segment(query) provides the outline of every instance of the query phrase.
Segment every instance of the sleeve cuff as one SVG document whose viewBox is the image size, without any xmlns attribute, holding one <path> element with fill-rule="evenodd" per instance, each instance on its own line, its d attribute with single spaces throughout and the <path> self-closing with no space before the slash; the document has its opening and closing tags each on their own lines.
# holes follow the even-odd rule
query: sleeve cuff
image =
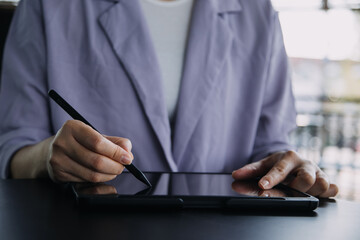
<svg viewBox="0 0 360 240">
<path fill-rule="evenodd" d="M 0 135 L 0 179 L 6 179 L 10 177 L 10 161 L 13 155 L 20 149 L 26 146 L 35 144 L 51 136 L 49 133 L 42 130 L 36 129 L 19 129 Z"/>
</svg>

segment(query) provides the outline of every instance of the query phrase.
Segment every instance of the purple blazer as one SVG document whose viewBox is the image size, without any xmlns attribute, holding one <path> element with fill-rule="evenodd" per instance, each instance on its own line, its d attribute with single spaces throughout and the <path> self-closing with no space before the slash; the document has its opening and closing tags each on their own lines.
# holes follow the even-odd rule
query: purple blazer
<svg viewBox="0 0 360 240">
<path fill-rule="evenodd" d="M 295 126 L 296 115 L 291 85 L 289 66 L 277 14 L 268 0 L 197 0 L 194 7 L 184 67 L 175 123 L 170 126 L 166 109 L 159 66 L 142 11 L 138 0 L 22 0 L 16 11 L 5 49 L 0 98 L 0 171 L 2 179 L 9 176 L 9 160 L 16 150 L 27 145 L 34 144 L 55 134 L 70 117 L 46 95 L 49 89 L 55 89 L 103 134 L 129 138 L 133 143 L 134 164 L 144 171 L 230 172 L 252 161 L 256 161 L 275 151 L 293 149 L 288 143 L 288 134 Z"/>
</svg>

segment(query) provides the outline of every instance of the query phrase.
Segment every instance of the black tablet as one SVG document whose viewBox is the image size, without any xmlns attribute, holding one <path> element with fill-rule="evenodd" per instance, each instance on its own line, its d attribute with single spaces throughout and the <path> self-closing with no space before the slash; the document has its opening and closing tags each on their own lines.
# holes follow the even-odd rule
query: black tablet
<svg viewBox="0 0 360 240">
<path fill-rule="evenodd" d="M 259 188 L 256 181 L 235 181 L 230 174 L 204 173 L 144 173 L 153 185 L 151 189 L 139 181 L 131 174 L 126 172 L 120 175 L 112 181 L 98 184 L 84 183 L 75 183 L 71 185 L 77 199 L 77 203 L 82 206 L 131 208 L 207 208 L 270 209 L 313 210 L 318 207 L 318 199 L 309 195 L 290 188 L 281 184 L 269 190 L 263 190 Z"/>
</svg>

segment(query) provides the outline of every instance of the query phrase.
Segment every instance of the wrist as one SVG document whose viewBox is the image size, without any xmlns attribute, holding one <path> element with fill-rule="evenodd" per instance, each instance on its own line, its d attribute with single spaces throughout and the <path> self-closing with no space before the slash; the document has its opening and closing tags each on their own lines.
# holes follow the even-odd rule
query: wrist
<svg viewBox="0 0 360 240">
<path fill-rule="evenodd" d="M 53 136 L 41 142 L 39 147 L 40 149 L 40 155 L 38 158 L 38 160 L 35 165 L 33 174 L 32 178 L 49 178 L 49 174 L 47 164 L 51 156 L 51 148 L 54 137 L 55 136 Z"/>
<path fill-rule="evenodd" d="M 17 151 L 12 158 L 10 163 L 11 175 L 12 178 L 43 178 L 49 176 L 47 169 L 47 163 L 50 153 L 50 148 L 52 141 L 54 137 L 49 137 L 51 138 L 46 139 L 39 143 L 34 145 L 26 146 Z"/>
</svg>

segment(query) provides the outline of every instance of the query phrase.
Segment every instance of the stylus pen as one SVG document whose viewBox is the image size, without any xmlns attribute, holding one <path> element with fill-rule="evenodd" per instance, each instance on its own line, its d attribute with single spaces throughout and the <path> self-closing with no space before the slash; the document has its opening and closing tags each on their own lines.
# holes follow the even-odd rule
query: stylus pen
<svg viewBox="0 0 360 240">
<path fill-rule="evenodd" d="M 54 90 L 50 90 L 48 93 L 49 96 L 74 119 L 77 120 L 81 121 L 86 124 L 88 125 L 98 132 L 100 132 L 94 127 L 83 117 L 68 103 Z M 152 186 L 148 179 L 146 177 L 143 172 L 142 172 L 132 164 L 128 165 L 125 165 L 125 168 L 136 177 L 136 178 L 144 183 L 150 187 Z"/>
</svg>

